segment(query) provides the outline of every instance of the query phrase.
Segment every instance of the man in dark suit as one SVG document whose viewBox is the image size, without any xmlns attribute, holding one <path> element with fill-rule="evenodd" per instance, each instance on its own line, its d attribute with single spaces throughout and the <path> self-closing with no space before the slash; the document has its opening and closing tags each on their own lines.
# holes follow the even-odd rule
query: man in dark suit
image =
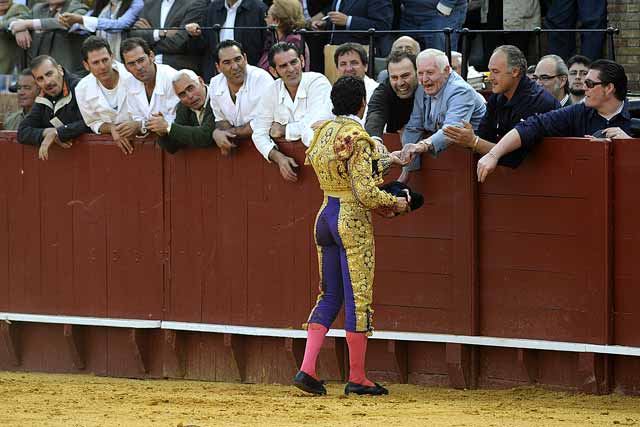
<svg viewBox="0 0 640 427">
<path fill-rule="evenodd" d="M 312 25 L 312 29 L 345 30 L 361 30 L 365 31 L 371 28 L 378 30 L 391 30 L 393 18 L 393 7 L 391 1 L 387 0 L 333 0 L 331 11 L 327 13 L 328 18 L 323 21 L 315 21 Z M 369 39 L 367 34 L 342 34 L 337 32 L 331 35 L 330 44 L 339 45 L 348 42 L 358 43 L 368 45 Z M 375 55 L 369 55 L 372 57 L 376 56 L 380 57 L 388 54 L 390 44 L 388 36 L 376 37 L 376 50 Z"/>
<path fill-rule="evenodd" d="M 219 34 L 212 30 L 202 30 L 199 24 L 188 25 L 186 29 L 191 38 L 191 49 L 204 54 L 202 71 L 205 81 L 209 81 L 216 73 L 214 53 L 219 42 L 230 39 L 240 42 L 244 48 L 249 64 L 256 66 L 264 48 L 265 30 L 230 28 L 234 27 L 266 27 L 264 19 L 267 9 L 266 5 L 260 0 L 243 0 L 238 4 L 239 0 L 215 0 L 209 5 L 204 25 L 206 27 L 211 27 L 217 24 L 225 27 Z M 228 14 L 234 14 L 233 23 L 229 22 Z"/>
<path fill-rule="evenodd" d="M 207 7 L 207 0 L 147 0 L 138 20 L 134 25 L 134 30 L 129 33 L 130 37 L 138 37 L 143 38 L 154 52 L 156 63 L 169 65 L 176 69 L 188 68 L 200 72 L 200 63 L 202 55 L 192 55 L 187 52 L 189 38 L 187 32 L 182 30 L 151 30 L 151 28 L 183 28 L 190 23 L 199 23 Z"/>
</svg>

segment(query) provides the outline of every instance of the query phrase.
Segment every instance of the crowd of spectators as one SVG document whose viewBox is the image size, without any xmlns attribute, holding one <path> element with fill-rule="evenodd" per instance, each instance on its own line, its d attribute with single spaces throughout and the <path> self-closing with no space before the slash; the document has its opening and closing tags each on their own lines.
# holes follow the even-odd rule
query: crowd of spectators
<svg viewBox="0 0 640 427">
<path fill-rule="evenodd" d="M 217 147 L 226 156 L 249 138 L 265 160 L 276 164 L 285 180 L 296 181 L 296 161 L 278 150 L 280 141 L 300 141 L 307 146 L 313 137 L 315 124 L 333 118 L 330 80 L 310 66 L 317 40 L 310 36 L 305 44 L 296 29 L 388 29 L 396 26 L 407 31 L 448 27 L 460 28 L 475 5 L 464 0 L 428 1 L 336 0 L 329 2 L 306 0 L 275 0 L 268 5 L 259 0 L 97 0 L 91 9 L 79 0 L 46 0 L 27 7 L 8 0 L 0 0 L 0 46 L 14 59 L 21 50 L 28 51 L 29 67 L 19 74 L 17 86 L 20 109 L 5 119 L 5 129 L 17 129 L 20 143 L 40 146 L 39 157 L 45 160 L 52 145 L 69 148 L 77 135 L 90 132 L 109 135 L 125 154 L 133 153 L 135 138 L 155 133 L 161 147 L 171 154 L 183 148 Z M 397 154 L 407 165 L 399 179 L 406 183 L 411 171 L 420 167 L 418 153 L 436 155 L 456 144 L 484 155 L 477 168 L 481 181 L 499 164 L 516 168 L 539 139 L 545 136 L 627 137 L 630 132 L 625 70 L 614 62 L 576 54 L 567 60 L 555 53 L 542 57 L 528 74 L 526 51 L 508 43 L 493 50 L 488 62 L 488 82 L 492 94 L 486 100 L 460 75 L 463 55 L 453 52 L 450 60 L 444 52 L 443 33 L 424 33 L 392 39 L 380 36 L 372 53 L 365 49 L 366 35 L 335 31 L 320 33 L 337 46 L 331 53 L 336 76 L 353 76 L 364 80 L 368 105 L 364 115 L 364 126 L 383 151 L 383 132 L 400 132 L 404 150 Z M 377 76 L 367 76 L 368 64 L 385 51 L 386 68 Z M 505 25 L 521 13 L 511 7 L 503 11 Z M 492 9 L 494 2 L 479 2 L 481 14 Z M 3 53 L 0 65 L 5 72 L 13 67 Z M 547 13 L 559 14 L 554 1 Z M 597 51 L 595 39 L 588 45 Z"/>
</svg>

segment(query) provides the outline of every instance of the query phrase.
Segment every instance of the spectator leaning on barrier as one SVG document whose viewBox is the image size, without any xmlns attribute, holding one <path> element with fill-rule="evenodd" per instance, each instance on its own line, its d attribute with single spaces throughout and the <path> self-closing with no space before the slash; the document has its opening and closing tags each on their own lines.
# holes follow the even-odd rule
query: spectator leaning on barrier
<svg viewBox="0 0 640 427">
<path fill-rule="evenodd" d="M 172 80 L 177 71 L 168 65 L 154 63 L 154 54 L 144 39 L 138 38 L 130 38 L 122 41 L 120 53 L 127 69 L 135 77 L 127 81 L 127 108 L 131 118 L 120 130 L 121 135 L 129 139 L 137 135 L 147 135 L 146 122 L 154 116 L 160 116 L 170 123 L 175 119 L 176 106 L 180 102 L 173 88 Z"/>
<path fill-rule="evenodd" d="M 495 49 L 489 61 L 490 80 L 493 93 L 488 101 L 486 111 L 475 134 L 471 125 L 466 122 L 461 126 L 451 126 L 443 130 L 445 134 L 450 141 L 484 155 L 509 131 L 524 119 L 532 115 L 549 111 L 560 108 L 560 104 L 552 95 L 539 85 L 532 81 L 525 75 L 527 64 L 525 56 L 517 47 L 510 45 L 504 45 Z M 499 164 L 511 167 L 517 167 L 527 155 L 529 149 L 522 147 L 502 157 Z"/>
<path fill-rule="evenodd" d="M 418 42 L 412 38 L 408 36 L 401 36 L 393 42 L 391 48 L 391 52 L 398 50 L 407 52 L 416 57 L 420 51 L 420 46 Z M 380 71 L 376 79 L 377 83 L 382 83 L 389 77 L 387 68 L 384 70 Z"/>
<path fill-rule="evenodd" d="M 108 41 L 112 51 L 119 61 L 120 44 L 123 38 L 123 30 L 129 30 L 137 20 L 141 12 L 144 5 L 144 0 L 97 0 L 94 4 L 94 8 L 84 15 L 76 13 L 64 13 L 58 17 L 58 21 L 63 25 L 70 28 L 75 31 L 88 31 L 97 35 Z"/>
<path fill-rule="evenodd" d="M 262 69 L 247 64 L 247 57 L 242 45 L 238 42 L 233 40 L 225 40 L 218 45 L 215 53 L 216 59 L 216 67 L 219 74 L 212 78 L 210 83 L 211 97 L 211 105 L 216 122 L 212 137 L 223 155 L 228 155 L 232 149 L 236 148 L 235 140 L 252 137 L 253 132 L 251 122 L 256 116 L 257 111 L 263 92 L 273 84 L 273 79 L 269 73 Z"/>
<path fill-rule="evenodd" d="M 74 73 L 83 73 L 81 61 L 77 53 L 81 47 L 84 36 L 69 31 L 66 27 L 59 23 L 57 17 L 64 13 L 75 13 L 83 15 L 87 12 L 88 7 L 78 0 L 47 0 L 46 3 L 41 3 L 34 5 L 32 10 L 21 15 L 19 19 L 12 22 L 10 28 L 16 39 L 18 46 L 28 51 L 30 59 L 40 55 L 49 55 L 56 58 L 57 62 L 68 71 Z"/>
<path fill-rule="evenodd" d="M 148 121 L 147 126 L 148 130 L 160 136 L 158 144 L 169 153 L 174 154 L 180 149 L 186 147 L 202 148 L 213 145 L 211 134 L 214 128 L 214 118 L 209 101 L 209 91 L 203 80 L 191 70 L 184 69 L 177 72 L 172 79 L 173 88 L 180 101 L 177 106 L 175 119 L 172 124 L 164 117 L 160 115 L 152 116 Z"/>
<path fill-rule="evenodd" d="M 628 138 L 631 126 L 631 117 L 625 100 L 627 93 L 627 77 L 622 66 L 610 60 L 598 60 L 591 64 L 585 80 L 586 94 L 584 102 L 542 114 L 531 116 L 525 121 L 516 125 L 514 129 L 510 131 L 484 156 L 478 162 L 477 172 L 479 181 L 483 183 L 487 176 L 494 171 L 500 159 L 505 155 L 521 147 L 531 147 L 546 137 Z"/>
<path fill-rule="evenodd" d="M 18 59 L 19 50 L 17 46 L 14 37 L 9 30 L 9 26 L 19 15 L 28 13 L 28 8 L 23 5 L 15 3 L 11 0 L 0 0 L 0 74 L 11 74 Z"/>
<path fill-rule="evenodd" d="M 393 133 L 400 132 L 409 120 L 413 108 L 415 93 L 418 86 L 416 67 L 416 56 L 406 51 L 392 50 L 387 60 L 388 79 L 376 88 L 369 102 L 365 128 L 372 138 L 382 144 L 383 132 Z"/>
<path fill-rule="evenodd" d="M 304 145 L 308 146 L 313 136 L 311 125 L 318 121 L 333 118 L 331 111 L 332 106 L 330 98 L 331 86 L 325 75 L 313 72 L 303 72 L 304 61 L 296 45 L 284 42 L 274 44 L 270 52 L 269 62 L 280 78 L 271 84 L 264 92 L 255 118 L 251 123 L 253 130 L 252 138 L 257 150 L 269 161 L 277 163 L 284 180 L 297 181 L 297 175 L 293 169 L 298 166 L 294 160 L 280 152 L 275 140 L 284 139 L 288 141 L 301 140 Z"/>
<path fill-rule="evenodd" d="M 337 47 L 334 53 L 334 62 L 337 69 L 337 73 L 339 77 L 346 76 L 351 76 L 360 78 L 364 80 L 366 91 L 366 101 L 368 103 L 375 89 L 378 87 L 379 83 L 366 75 L 368 60 L 368 55 L 362 45 L 355 43 L 345 43 Z M 364 117 L 366 120 L 367 110 L 366 108 Z"/>
<path fill-rule="evenodd" d="M 43 55 L 33 59 L 31 64 L 33 76 L 41 92 L 29 114 L 25 117 L 18 128 L 17 139 L 20 144 L 39 145 L 39 158 L 47 161 L 49 148 L 55 143 L 67 149 L 71 146 L 71 140 L 90 131 L 83 120 L 79 110 L 74 90 L 79 80 L 72 77 L 50 56 Z"/>
<path fill-rule="evenodd" d="M 183 28 L 190 23 L 200 23 L 205 13 L 208 1 L 204 0 L 146 0 L 138 21 L 134 25 L 134 30 L 128 34 L 132 37 L 139 37 L 144 39 L 155 53 L 155 62 L 159 64 L 165 64 L 177 69 L 189 68 L 199 73 L 201 63 L 202 53 L 193 54 L 188 50 L 189 37 L 186 31 L 174 29 Z M 175 28 L 170 30 L 164 28 Z"/>
<path fill-rule="evenodd" d="M 444 52 L 434 49 L 426 49 L 419 54 L 416 61 L 418 78 L 423 90 L 416 90 L 415 101 L 411 116 L 402 135 L 403 150 L 402 157 L 405 161 L 419 153 L 428 152 L 436 156 L 450 145 L 442 131 L 446 126 L 460 125 L 464 122 L 470 122 L 473 128 L 477 128 L 486 110 L 485 104 L 478 96 L 476 91 L 456 73 L 451 71 L 448 59 Z M 405 167 L 399 181 L 406 182 L 409 171 L 420 168 L 419 158 L 416 158 L 411 166 Z"/>
<path fill-rule="evenodd" d="M 33 76 L 30 68 L 26 68 L 20 73 L 17 84 L 17 95 L 19 110 L 6 115 L 4 126 L 4 130 L 17 130 L 20 124 L 29 113 L 32 108 L 39 91 L 38 87 Z"/>
<path fill-rule="evenodd" d="M 249 63 L 255 66 L 258 62 L 263 48 L 267 30 L 247 29 L 241 29 L 233 27 L 265 27 L 265 16 L 267 9 L 266 5 L 260 0 L 213 0 L 208 7 L 204 27 L 212 27 L 216 24 L 226 28 L 220 31 L 219 40 L 215 31 L 211 29 L 202 30 L 199 21 L 185 27 L 190 37 L 190 49 L 204 54 L 202 72 L 205 82 L 215 75 L 215 62 L 213 53 L 219 42 L 226 40 L 235 40 L 241 43 L 244 48 Z"/>
<path fill-rule="evenodd" d="M 108 42 L 103 38 L 96 36 L 90 36 L 83 44 L 81 51 L 84 67 L 91 73 L 82 79 L 76 88 L 79 107 L 85 122 L 95 134 L 110 134 L 116 144 L 126 155 L 134 149 L 129 140 L 121 134 L 130 118 L 127 107 L 127 81 L 134 78 L 121 63 L 116 62 Z"/>
<path fill-rule="evenodd" d="M 557 99 L 562 107 L 568 106 L 572 104 L 569 94 L 568 69 L 563 59 L 556 55 L 546 55 L 539 60 L 532 79 L 542 86 Z"/>
<path fill-rule="evenodd" d="M 585 89 L 584 81 L 589 69 L 589 66 L 591 62 L 587 57 L 580 55 L 575 55 L 567 61 L 567 64 L 569 71 L 568 79 L 569 91 L 571 99 L 571 104 L 576 104 L 584 101 Z"/>
</svg>

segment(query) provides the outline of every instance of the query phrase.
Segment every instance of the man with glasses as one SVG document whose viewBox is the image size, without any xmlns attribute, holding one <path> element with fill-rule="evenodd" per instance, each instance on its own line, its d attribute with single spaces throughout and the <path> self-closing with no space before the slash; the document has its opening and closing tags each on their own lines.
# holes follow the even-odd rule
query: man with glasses
<svg viewBox="0 0 640 427">
<path fill-rule="evenodd" d="M 483 182 L 495 169 L 501 157 L 521 147 L 531 147 L 546 137 L 582 137 L 603 138 L 630 138 L 631 118 L 626 99 L 627 91 L 627 77 L 622 66 L 610 60 L 599 60 L 592 63 L 585 80 L 585 98 L 584 102 L 542 114 L 532 116 L 509 132 L 478 162 L 477 173 L 479 182 Z"/>
<path fill-rule="evenodd" d="M 590 59 L 581 55 L 575 55 L 568 60 L 567 64 L 569 71 L 569 92 L 572 105 L 583 102 L 585 95 L 585 90 L 584 81 L 588 72 L 590 63 L 591 63 Z"/>
<path fill-rule="evenodd" d="M 556 55 L 546 55 L 538 62 L 532 79 L 543 87 L 557 99 L 562 107 L 568 106 L 572 104 L 568 91 L 568 69 L 563 59 Z"/>
</svg>

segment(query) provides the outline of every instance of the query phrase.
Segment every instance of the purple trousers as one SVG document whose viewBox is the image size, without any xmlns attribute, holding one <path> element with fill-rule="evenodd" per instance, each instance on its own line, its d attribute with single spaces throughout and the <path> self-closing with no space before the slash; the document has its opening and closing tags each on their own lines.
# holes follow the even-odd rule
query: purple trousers
<svg viewBox="0 0 640 427">
<path fill-rule="evenodd" d="M 345 330 L 352 332 L 370 332 L 373 311 L 371 307 L 374 269 L 374 249 L 373 230 L 370 213 L 351 198 L 347 197 L 342 198 L 325 196 L 325 200 L 316 217 L 315 234 L 318 256 L 320 279 L 320 291 L 316 304 L 309 317 L 308 323 L 318 323 L 330 328 L 343 304 L 345 308 Z"/>
</svg>

